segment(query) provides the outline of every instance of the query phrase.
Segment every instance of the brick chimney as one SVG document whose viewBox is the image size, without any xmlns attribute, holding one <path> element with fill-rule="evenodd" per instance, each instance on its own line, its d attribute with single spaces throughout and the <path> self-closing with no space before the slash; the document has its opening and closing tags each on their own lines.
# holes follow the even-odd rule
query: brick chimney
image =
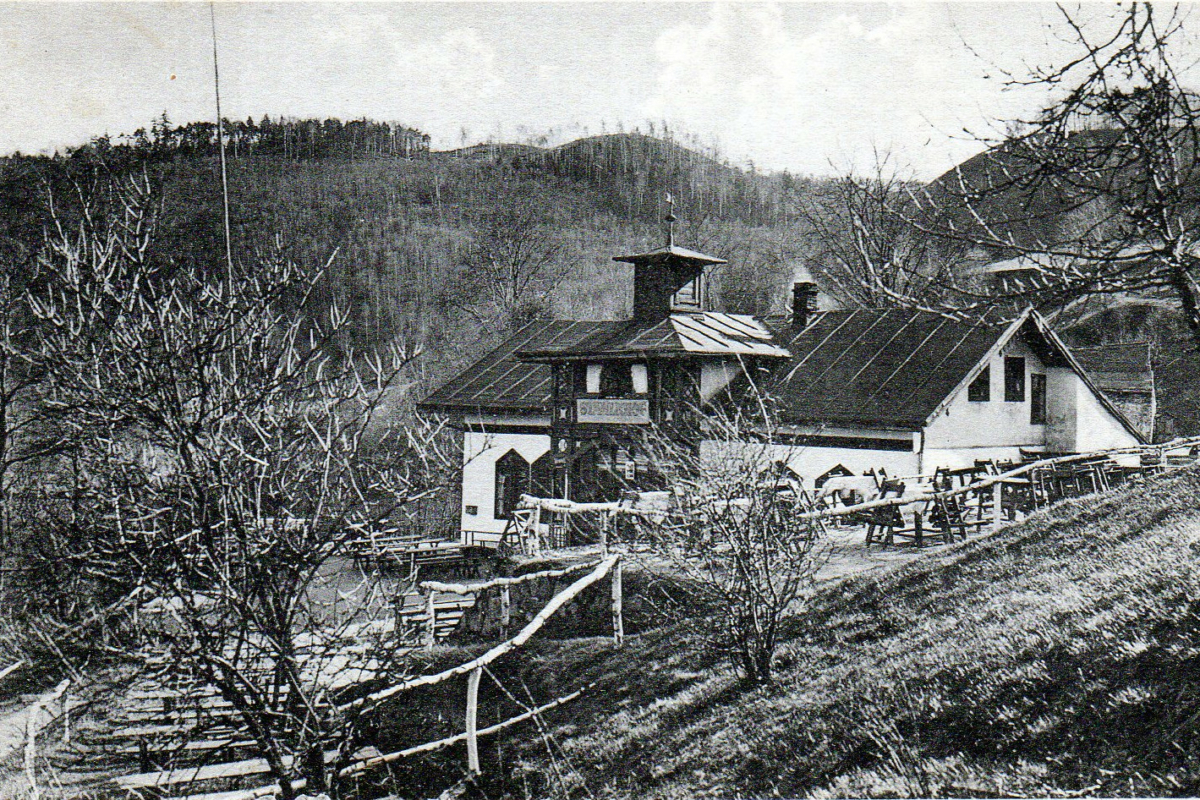
<svg viewBox="0 0 1200 800">
<path fill-rule="evenodd" d="M 811 282 L 797 282 L 793 284 L 792 295 L 792 325 L 799 329 L 805 327 L 808 323 L 810 315 L 817 310 L 817 302 L 818 290 L 816 284 Z"/>
</svg>

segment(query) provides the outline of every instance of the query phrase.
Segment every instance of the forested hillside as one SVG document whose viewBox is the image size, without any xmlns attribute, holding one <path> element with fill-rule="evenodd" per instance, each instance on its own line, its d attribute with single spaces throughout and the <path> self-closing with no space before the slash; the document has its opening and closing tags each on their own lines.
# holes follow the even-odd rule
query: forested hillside
<svg viewBox="0 0 1200 800">
<path fill-rule="evenodd" d="M 411 375 L 419 391 L 455 372 L 514 326 L 538 314 L 591 320 L 626 316 L 631 303 L 629 265 L 612 262 L 612 256 L 661 245 L 668 195 L 673 199 L 677 242 L 729 260 L 714 276 L 714 301 L 719 310 L 752 313 L 782 312 L 789 283 L 802 271 L 815 275 L 824 290 L 851 304 L 871 301 L 843 290 L 880 270 L 887 272 L 927 251 L 909 246 L 883 207 L 859 206 L 876 198 L 863 182 L 757 174 L 667 139 L 634 133 L 590 137 L 553 148 L 524 144 L 482 144 L 447 152 L 430 152 L 426 134 L 404 125 L 367 121 L 265 119 L 226 124 L 233 254 L 247 263 L 277 248 L 287 257 L 310 266 L 329 265 L 323 289 L 352 317 L 345 345 L 360 349 L 392 341 L 423 349 Z M 31 273 L 46 230 L 55 223 L 73 224 L 113 184 L 145 171 L 162 197 L 151 257 L 189 271 L 219 270 L 224 254 L 220 173 L 215 126 L 203 122 L 174 127 L 164 118 L 130 135 L 96 140 L 53 157 L 13 155 L 0 160 L 0 255 L 19 272 Z M 1012 191 L 1000 191 L 984 205 L 1018 232 L 1039 239 L 1058 237 L 1080 212 L 1065 195 L 1010 203 Z M 1155 326 L 1101 325 L 1101 318 L 1071 335 L 1079 344 L 1149 338 L 1167 355 L 1183 332 L 1167 308 Z M 1195 395 L 1186 373 L 1161 360 L 1159 376 L 1178 376 L 1184 385 L 1159 387 L 1164 431 L 1193 431 Z M 997 183 L 996 166 L 1004 163 L 1003 149 L 973 158 L 930 185 L 931 196 L 952 181 L 978 187 Z M 942 211 L 953 217 L 955 204 L 943 196 Z M 891 187 L 906 193 L 920 187 Z"/>
<path fill-rule="evenodd" d="M 730 260 L 714 281 L 718 306 L 727 310 L 762 313 L 783 306 L 785 288 L 808 248 L 794 212 L 796 198 L 813 185 L 808 180 L 751 174 L 672 142 L 633 133 L 594 137 L 551 149 L 525 145 L 481 145 L 453 152 L 429 153 L 428 137 L 408 127 L 363 121 L 270 121 L 229 124 L 227 155 L 234 254 L 253 254 L 279 246 L 291 258 L 311 264 L 329 263 L 327 289 L 353 317 L 353 344 L 360 346 L 396 340 L 425 348 L 424 380 L 437 380 L 478 353 L 508 327 L 539 313 L 590 319 L 624 316 L 630 303 L 628 265 L 613 263 L 612 256 L 662 244 L 666 194 L 674 198 L 678 242 Z M 0 233 L 10 261 L 34 258 L 47 225 L 77 217 L 86 199 L 125 174 L 147 171 L 163 196 L 155 256 L 181 268 L 203 271 L 221 263 L 223 254 L 220 170 L 212 124 L 172 127 L 162 119 L 149 129 L 113 140 L 106 137 L 52 158 L 15 155 L 0 162 Z"/>
</svg>

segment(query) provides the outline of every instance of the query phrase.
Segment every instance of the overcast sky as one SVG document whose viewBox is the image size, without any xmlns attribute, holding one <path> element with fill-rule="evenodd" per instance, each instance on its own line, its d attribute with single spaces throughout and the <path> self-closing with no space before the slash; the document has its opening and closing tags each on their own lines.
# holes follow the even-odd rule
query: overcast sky
<svg viewBox="0 0 1200 800">
<path fill-rule="evenodd" d="M 664 121 L 741 164 L 751 160 L 762 169 L 818 174 L 869 163 L 875 149 L 890 150 L 921 177 L 933 177 L 982 147 L 962 130 L 994 134 L 998 120 L 1035 111 L 1044 97 L 1004 91 L 998 68 L 1015 70 L 1063 57 L 1059 12 L 1050 3 L 856 4 L 810 3 L 238 3 L 216 4 L 224 116 L 232 118 L 269 115 L 367 117 L 410 124 L 431 134 L 436 149 L 484 140 L 515 141 L 550 133 L 552 143 Z M 208 3 L 51 3 L 0 3 L 0 151 L 46 152 L 100 135 L 132 132 L 165 111 L 174 123 L 213 118 L 212 45 Z"/>
</svg>

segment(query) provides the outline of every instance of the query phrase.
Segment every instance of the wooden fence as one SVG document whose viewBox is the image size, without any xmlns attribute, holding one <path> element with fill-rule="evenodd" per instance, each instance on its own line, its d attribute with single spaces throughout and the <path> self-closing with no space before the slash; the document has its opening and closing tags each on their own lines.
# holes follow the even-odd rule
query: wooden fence
<svg viewBox="0 0 1200 800">
<path fill-rule="evenodd" d="M 417 586 L 426 593 L 425 634 L 425 644 L 427 649 L 432 649 L 435 644 L 438 621 L 438 608 L 437 601 L 439 593 L 447 593 L 457 595 L 477 595 L 489 589 L 500 587 L 501 596 L 501 627 L 507 629 L 511 621 L 511 587 L 536 580 L 557 578 L 596 567 L 595 563 L 584 563 L 563 568 L 531 573 L 516 577 L 501 577 L 481 583 L 449 583 L 432 580 L 422 582 Z M 619 575 L 620 563 L 614 566 L 614 582 L 618 587 L 620 582 Z M 614 603 L 619 601 L 614 594 Z"/>
<path fill-rule="evenodd" d="M 1036 469 L 1077 462 L 1093 460 L 1099 457 L 1108 457 L 1126 455 L 1153 455 L 1161 458 L 1169 451 L 1200 446 L 1200 437 L 1191 437 L 1162 444 L 1113 449 L 1055 457 L 1027 463 L 996 475 L 990 475 L 972 483 L 959 487 L 945 490 L 922 492 L 897 498 L 882 498 L 848 506 L 824 509 L 816 509 L 797 515 L 801 519 L 823 519 L 856 514 L 865 511 L 890 506 L 895 506 L 978 492 L 991 487 L 993 493 L 993 531 L 1001 526 L 1000 506 L 1002 489 L 1006 480 L 1021 477 Z"/>
<path fill-rule="evenodd" d="M 433 581 L 425 582 L 431 597 L 440 591 L 468 594 L 495 587 L 503 588 L 540 578 L 559 577 L 590 570 L 552 598 L 538 614 L 513 637 L 493 647 L 477 658 L 435 674 L 415 677 L 337 707 L 339 711 L 370 710 L 389 698 L 418 687 L 435 685 L 466 674 L 465 732 L 395 752 L 359 758 L 338 771 L 338 778 L 355 777 L 379 766 L 422 753 L 432 752 L 462 742 L 467 744 L 467 765 L 471 775 L 481 772 L 478 748 L 479 737 L 493 734 L 574 700 L 590 688 L 590 684 L 571 693 L 484 728 L 478 728 L 478 691 L 484 669 L 503 655 L 524 645 L 543 627 L 552 616 L 587 588 L 611 575 L 613 632 L 614 646 L 621 647 L 624 639 L 622 612 L 622 584 L 620 554 L 612 554 L 596 562 L 508 578 L 499 578 L 479 584 L 450 584 Z M 269 771 L 265 759 L 251 759 L 246 761 L 128 776 L 116 779 L 118 784 L 129 790 L 148 789 L 172 784 L 265 773 Z M 274 784 L 246 790 L 220 793 L 221 800 L 251 800 L 278 794 L 279 786 Z M 334 751 L 325 754 L 327 764 L 337 758 Z M 302 789 L 303 778 L 292 784 Z"/>
</svg>

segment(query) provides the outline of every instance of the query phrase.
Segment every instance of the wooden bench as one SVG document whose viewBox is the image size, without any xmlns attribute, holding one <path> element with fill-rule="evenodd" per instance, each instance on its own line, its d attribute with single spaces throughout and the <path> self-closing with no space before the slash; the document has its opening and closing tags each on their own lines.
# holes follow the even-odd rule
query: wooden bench
<svg viewBox="0 0 1200 800">
<path fill-rule="evenodd" d="M 457 628 L 466 611 L 475 605 L 475 597 L 440 593 L 435 599 L 434 607 L 436 619 L 435 638 L 440 640 L 449 637 Z M 402 630 L 408 635 L 404 638 L 420 640 L 424 638 L 428 623 L 428 610 L 425 598 L 415 595 L 406 595 L 397 612 Z"/>
<path fill-rule="evenodd" d="M 348 543 L 348 551 L 357 564 L 388 565 L 407 567 L 410 573 L 415 573 L 423 566 L 437 566 L 458 564 L 464 561 L 464 546 L 459 542 L 417 535 L 402 534 L 398 535 L 387 535 L 365 536 Z"/>
</svg>

